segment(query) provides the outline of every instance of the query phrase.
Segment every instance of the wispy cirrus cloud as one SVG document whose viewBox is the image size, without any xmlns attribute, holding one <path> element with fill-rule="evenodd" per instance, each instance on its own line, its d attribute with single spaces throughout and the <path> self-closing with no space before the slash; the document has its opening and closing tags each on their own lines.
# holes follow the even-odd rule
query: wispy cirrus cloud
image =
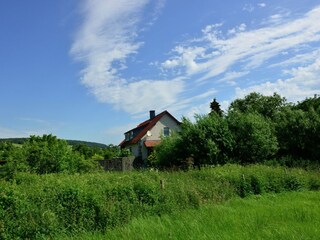
<svg viewBox="0 0 320 240">
<path fill-rule="evenodd" d="M 151 4 L 150 0 L 113 1 L 109 0 L 85 0 L 83 8 L 83 20 L 71 49 L 73 58 L 85 64 L 81 73 L 81 81 L 100 102 L 107 103 L 118 109 L 137 115 L 150 109 L 159 109 L 170 108 L 177 111 L 193 106 L 199 100 L 204 101 L 217 92 L 217 88 L 203 85 L 212 82 L 222 84 L 233 88 L 237 96 L 250 90 L 260 90 L 272 89 L 284 92 L 284 86 L 303 87 L 300 83 L 295 85 L 289 83 L 303 80 L 292 75 L 288 78 L 280 80 L 275 79 L 260 85 L 249 85 L 235 88 L 238 84 L 237 80 L 249 75 L 255 70 L 259 69 L 282 68 L 278 74 L 283 74 L 283 68 L 290 67 L 293 63 L 300 64 L 305 60 L 304 71 L 311 71 L 318 58 L 317 51 L 312 44 L 320 42 L 320 25 L 315 23 L 320 22 L 320 7 L 316 7 L 302 16 L 293 18 L 290 13 L 281 11 L 270 16 L 269 20 L 261 19 L 261 24 L 254 28 L 243 22 L 230 29 L 225 29 L 221 22 L 203 27 L 200 37 L 194 38 L 177 45 L 170 52 L 170 57 L 160 62 L 156 60 L 154 65 L 159 67 L 159 75 L 172 77 L 164 79 L 146 79 L 134 76 L 124 77 L 123 70 L 127 68 L 133 56 L 137 55 L 144 44 L 141 35 L 158 17 L 164 6 L 165 0 L 158 0 L 154 7 L 153 14 L 149 15 L 149 25 L 145 18 L 145 8 Z M 266 3 L 253 4 L 252 9 L 266 7 Z M 301 49 L 308 49 L 309 52 L 301 52 Z M 283 53 L 289 53 L 286 60 Z M 249 4 L 246 11 L 251 11 Z M 227 104 L 231 99 L 225 99 Z M 305 87 L 306 93 L 310 93 Z"/>
<path fill-rule="evenodd" d="M 196 83 L 204 84 L 205 82 L 224 83 L 229 87 L 234 87 L 235 94 L 234 98 L 241 97 L 255 91 L 271 96 L 275 91 L 293 101 L 297 101 L 309 96 L 320 92 L 319 51 L 316 46 L 320 43 L 320 25 L 315 23 L 320 22 L 320 5 L 302 16 L 290 19 L 290 13 L 282 11 L 271 16 L 269 21 L 262 20 L 260 28 L 249 29 L 245 23 L 229 30 L 223 29 L 221 23 L 206 26 L 202 31 L 202 36 L 176 46 L 171 52 L 172 56 L 161 64 L 162 69 L 176 73 L 181 76 L 186 76 Z M 267 74 L 270 80 L 259 79 L 261 84 L 254 83 L 250 77 L 248 82 L 239 86 L 236 81 L 256 70 Z M 277 75 L 267 73 L 272 68 L 277 68 Z M 233 99 L 224 99 L 225 106 Z M 285 77 L 279 79 L 284 73 Z M 260 7 L 266 7 L 263 3 Z"/>
<path fill-rule="evenodd" d="M 270 65 L 269 67 L 286 67 L 292 65 L 298 64 L 303 65 L 314 62 L 319 58 L 320 54 L 320 50 L 317 49 L 306 53 L 296 54 L 295 56 L 280 62 L 275 63 Z"/>
<path fill-rule="evenodd" d="M 262 2 L 260 3 L 254 4 L 248 3 L 250 4 L 245 4 L 242 9 L 244 11 L 251 13 L 254 11 L 255 11 L 256 7 L 259 8 L 263 8 L 267 6 L 267 4 Z"/>
<path fill-rule="evenodd" d="M 255 10 L 255 6 L 252 4 L 245 4 L 243 8 L 242 9 L 242 10 L 250 13 L 254 11 Z"/>
<path fill-rule="evenodd" d="M 233 66 L 240 63 L 242 71 L 246 71 L 251 70 L 260 66 L 270 59 L 278 55 L 283 51 L 296 49 L 305 44 L 320 41 L 320 25 L 315 23 L 320 21 L 320 7 L 317 7 L 306 14 L 301 18 L 289 21 L 280 25 L 272 25 L 257 29 L 238 32 L 234 36 L 228 37 L 224 35 L 219 29 L 220 25 L 211 25 L 203 29 L 203 36 L 187 44 L 176 46 L 173 51 L 175 54 L 169 59 L 162 63 L 162 67 L 169 69 L 181 68 L 186 75 L 202 74 L 200 80 L 207 80 L 226 72 Z"/>
<path fill-rule="evenodd" d="M 127 67 L 126 61 L 133 55 L 137 53 L 143 43 L 137 39 L 140 32 L 143 13 L 146 7 L 152 1 L 146 0 L 120 0 L 116 1 L 108 0 L 84 0 L 83 13 L 84 19 L 71 49 L 71 53 L 74 58 L 84 63 L 85 67 L 82 71 L 82 82 L 100 102 L 111 104 L 116 108 L 135 114 L 151 108 L 159 108 L 174 103 L 178 95 L 183 91 L 184 83 L 181 77 L 168 80 L 146 79 L 131 81 L 121 76 L 121 71 Z M 156 20 L 165 2 L 162 0 L 158 0 L 149 23 Z"/>
</svg>

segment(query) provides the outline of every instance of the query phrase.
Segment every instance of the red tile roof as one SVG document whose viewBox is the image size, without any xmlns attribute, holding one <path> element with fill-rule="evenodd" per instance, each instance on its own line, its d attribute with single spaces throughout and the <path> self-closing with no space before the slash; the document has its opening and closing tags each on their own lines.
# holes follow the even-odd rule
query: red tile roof
<svg viewBox="0 0 320 240">
<path fill-rule="evenodd" d="M 166 114 L 174 120 L 179 124 L 181 124 L 181 122 L 180 122 L 175 118 L 167 111 L 164 111 L 162 112 L 154 117 L 154 118 L 147 120 L 141 123 L 135 128 L 128 131 L 126 133 L 133 131 L 139 128 L 143 128 L 142 129 L 135 137 L 128 141 L 124 140 L 118 145 L 121 147 L 125 147 L 125 146 L 137 143 L 151 128 L 155 126 L 158 121 Z"/>
</svg>

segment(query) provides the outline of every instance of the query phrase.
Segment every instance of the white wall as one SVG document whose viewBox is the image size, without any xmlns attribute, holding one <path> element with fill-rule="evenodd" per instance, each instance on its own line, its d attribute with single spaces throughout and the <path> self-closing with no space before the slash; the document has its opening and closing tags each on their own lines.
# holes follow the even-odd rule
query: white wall
<svg viewBox="0 0 320 240">
<path fill-rule="evenodd" d="M 151 132 L 151 136 L 146 136 L 146 135 L 141 139 L 146 140 L 161 140 L 161 136 L 163 135 L 163 131 L 164 127 L 169 127 L 171 132 L 180 130 L 180 127 L 175 120 L 173 120 L 170 116 L 166 115 L 164 115 L 156 124 L 150 131 Z"/>
</svg>

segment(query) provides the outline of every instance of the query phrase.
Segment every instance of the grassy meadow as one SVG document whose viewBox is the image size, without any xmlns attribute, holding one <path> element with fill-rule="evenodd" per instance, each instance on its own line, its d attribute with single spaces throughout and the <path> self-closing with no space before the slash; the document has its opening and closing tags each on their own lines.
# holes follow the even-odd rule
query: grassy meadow
<svg viewBox="0 0 320 240">
<path fill-rule="evenodd" d="M 222 204 L 215 205 L 211 204 L 203 205 L 197 210 L 189 210 L 168 215 L 135 219 L 130 223 L 123 227 L 119 227 L 105 234 L 97 233 L 90 233 L 79 235 L 73 238 L 65 238 L 68 239 L 99 240 L 106 239 L 130 239 L 135 240 L 146 239 L 181 239 L 185 240 L 190 239 L 205 239 L 210 240 L 217 239 L 221 240 L 242 239 L 304 239 L 319 239 L 320 231 L 320 192 L 289 192 L 285 193 L 260 195 L 248 197 L 244 199 L 236 198 Z"/>
<path fill-rule="evenodd" d="M 19 173 L 10 181 L 1 180 L 0 185 L 0 239 L 58 239 L 62 236 L 76 236 L 90 232 L 99 232 L 104 236 L 104 234 L 113 234 L 113 230 L 149 218 L 153 221 L 169 222 L 167 234 L 179 234 L 179 226 L 182 230 L 185 225 L 184 221 L 194 225 L 194 229 L 202 229 L 201 221 L 191 221 L 195 216 L 188 218 L 188 214 L 203 216 L 208 215 L 208 217 L 215 215 L 223 221 L 224 208 L 229 215 L 240 211 L 232 210 L 232 204 L 244 208 L 242 217 L 235 215 L 235 222 L 233 227 L 237 228 L 237 222 L 245 216 L 246 208 L 250 208 L 256 216 L 269 213 L 268 205 L 262 205 L 255 210 L 254 202 L 259 203 L 260 195 L 288 192 L 301 192 L 311 190 L 315 191 L 320 189 L 320 178 L 319 171 L 307 171 L 300 169 L 292 169 L 259 165 L 242 166 L 238 165 L 225 165 L 217 167 L 205 168 L 198 170 L 167 172 L 148 170 L 140 172 L 113 172 L 78 174 L 45 174 L 41 175 L 26 173 Z M 265 223 L 264 218 L 256 218 L 257 223 L 262 228 Z M 255 196 L 247 203 L 237 198 L 245 198 Z M 229 222 L 224 229 L 228 232 L 228 224 L 232 224 L 226 215 L 225 222 Z M 273 198 L 271 194 L 265 201 L 271 203 Z M 170 220 L 177 232 L 170 230 Z M 209 212 L 221 211 L 218 215 Z M 180 218 L 180 212 L 186 219 Z M 242 227 L 238 226 L 240 235 Z M 212 219 L 204 222 L 216 221 Z M 173 239 L 179 236 L 172 235 Z M 290 202 L 287 198 L 288 208 Z M 301 204 L 305 201 L 301 198 Z M 186 209 L 191 211 L 185 213 Z M 306 200 L 310 195 L 306 195 Z M 310 224 L 310 229 L 314 228 Z"/>
</svg>

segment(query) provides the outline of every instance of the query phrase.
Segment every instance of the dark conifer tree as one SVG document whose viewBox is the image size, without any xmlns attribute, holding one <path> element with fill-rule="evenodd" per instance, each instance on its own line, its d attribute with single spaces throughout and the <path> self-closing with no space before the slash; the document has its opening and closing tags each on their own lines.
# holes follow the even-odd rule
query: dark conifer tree
<svg viewBox="0 0 320 240">
<path fill-rule="evenodd" d="M 220 105 L 216 100 L 216 98 L 214 98 L 212 102 L 210 104 L 210 108 L 211 110 L 210 115 L 212 115 L 214 113 L 218 114 L 218 116 L 222 117 L 223 113 L 223 109 L 222 111 Z"/>
</svg>

